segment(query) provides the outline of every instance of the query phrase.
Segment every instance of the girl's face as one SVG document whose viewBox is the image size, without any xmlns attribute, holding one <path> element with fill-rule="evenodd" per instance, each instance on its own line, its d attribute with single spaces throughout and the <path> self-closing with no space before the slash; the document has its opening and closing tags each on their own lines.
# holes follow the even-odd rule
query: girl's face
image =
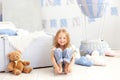
<svg viewBox="0 0 120 80">
<path fill-rule="evenodd" d="M 64 46 L 67 42 L 67 38 L 65 33 L 61 32 L 62 33 L 59 33 L 57 40 L 57 41 L 60 46 Z"/>
</svg>

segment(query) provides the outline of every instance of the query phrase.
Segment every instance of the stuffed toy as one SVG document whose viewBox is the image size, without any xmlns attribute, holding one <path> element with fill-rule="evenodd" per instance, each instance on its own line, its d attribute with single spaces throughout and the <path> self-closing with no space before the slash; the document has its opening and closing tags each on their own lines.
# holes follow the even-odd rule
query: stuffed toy
<svg viewBox="0 0 120 80">
<path fill-rule="evenodd" d="M 75 60 L 75 64 L 81 65 L 89 67 L 93 65 L 92 61 L 90 60 L 85 56 L 81 56 L 80 58 L 76 58 Z"/>
<path fill-rule="evenodd" d="M 105 66 L 106 65 L 106 61 L 104 57 L 104 56 L 98 54 L 101 54 L 97 51 L 94 51 L 90 54 L 92 55 L 86 55 L 87 58 L 91 61 L 92 61 L 93 65 L 98 66 Z"/>
<path fill-rule="evenodd" d="M 105 51 L 105 56 L 113 57 L 117 56 L 115 55 L 116 53 L 112 50 L 109 50 Z"/>
<path fill-rule="evenodd" d="M 31 63 L 29 61 L 25 61 L 21 60 L 21 52 L 19 50 L 15 50 L 17 51 L 14 51 L 8 54 L 8 57 L 10 61 L 8 64 L 7 69 L 8 71 L 14 73 L 12 74 L 18 75 L 22 73 L 22 72 L 25 73 L 30 73 L 32 71 L 32 67 L 28 67 L 28 65 Z"/>
</svg>

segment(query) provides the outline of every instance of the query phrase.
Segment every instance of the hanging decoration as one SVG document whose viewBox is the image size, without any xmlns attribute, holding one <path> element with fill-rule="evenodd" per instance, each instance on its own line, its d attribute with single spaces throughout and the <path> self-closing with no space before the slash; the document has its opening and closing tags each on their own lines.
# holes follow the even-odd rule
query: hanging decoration
<svg viewBox="0 0 120 80">
<path fill-rule="evenodd" d="M 105 8 L 105 0 L 77 0 L 77 4 L 78 2 L 79 7 L 83 13 L 85 15 L 89 18 L 98 18 L 103 16 Z"/>
<path fill-rule="evenodd" d="M 77 5 L 76 0 L 41 0 L 41 12 L 42 18 L 41 16 L 42 25 L 45 29 L 49 29 L 47 28 L 52 29 L 50 28 L 54 29 L 57 28 L 57 29 L 62 27 L 69 28 L 81 26 L 82 22 L 80 21 L 82 20 L 81 13 L 78 12 L 80 12 L 78 7 L 78 3 Z"/>
<path fill-rule="evenodd" d="M 119 16 L 117 15 L 119 15 L 118 12 L 118 8 L 116 7 L 111 7 L 111 15 Z"/>
</svg>

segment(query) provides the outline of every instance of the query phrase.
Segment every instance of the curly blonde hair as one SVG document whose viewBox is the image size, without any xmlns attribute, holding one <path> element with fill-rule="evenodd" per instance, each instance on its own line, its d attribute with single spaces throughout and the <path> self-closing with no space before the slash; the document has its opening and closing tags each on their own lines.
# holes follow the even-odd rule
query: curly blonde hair
<svg viewBox="0 0 120 80">
<path fill-rule="evenodd" d="M 54 38 L 53 44 L 56 48 L 60 47 L 60 46 L 57 41 L 59 33 L 60 34 L 61 33 L 65 33 L 65 34 L 67 38 L 67 43 L 65 44 L 65 48 L 69 47 L 70 45 L 70 38 L 69 34 L 66 29 L 62 28 L 58 30 Z"/>
</svg>

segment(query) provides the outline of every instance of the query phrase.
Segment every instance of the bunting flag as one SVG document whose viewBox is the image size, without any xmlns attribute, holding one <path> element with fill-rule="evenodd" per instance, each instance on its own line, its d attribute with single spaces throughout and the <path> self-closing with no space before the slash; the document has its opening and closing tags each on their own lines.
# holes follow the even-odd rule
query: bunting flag
<svg viewBox="0 0 120 80">
<path fill-rule="evenodd" d="M 82 17 L 75 16 L 77 17 L 69 18 L 65 18 L 57 19 L 53 18 L 49 20 L 42 20 L 42 24 L 43 28 L 46 28 L 46 25 L 48 28 L 48 26 L 52 28 L 55 28 L 66 27 L 66 28 L 70 26 L 75 27 L 81 26 L 82 21 L 81 18 Z"/>
<path fill-rule="evenodd" d="M 66 28 L 73 27 L 77 27 L 81 26 L 82 22 L 82 18 L 80 18 L 85 16 L 81 16 L 82 12 L 81 14 L 77 3 L 76 0 L 41 0 L 41 16 L 42 14 L 41 18 L 42 22 L 42 26 L 45 28 L 55 28 L 53 29 L 58 28 L 64 27 Z"/>
<path fill-rule="evenodd" d="M 105 8 L 105 0 L 77 0 L 77 4 L 78 4 L 80 9 L 82 10 L 83 14 L 90 18 L 98 18 L 102 16 L 103 16 Z"/>
<path fill-rule="evenodd" d="M 111 7 L 111 15 L 114 15 L 118 16 L 118 8 L 116 7 Z"/>
</svg>

